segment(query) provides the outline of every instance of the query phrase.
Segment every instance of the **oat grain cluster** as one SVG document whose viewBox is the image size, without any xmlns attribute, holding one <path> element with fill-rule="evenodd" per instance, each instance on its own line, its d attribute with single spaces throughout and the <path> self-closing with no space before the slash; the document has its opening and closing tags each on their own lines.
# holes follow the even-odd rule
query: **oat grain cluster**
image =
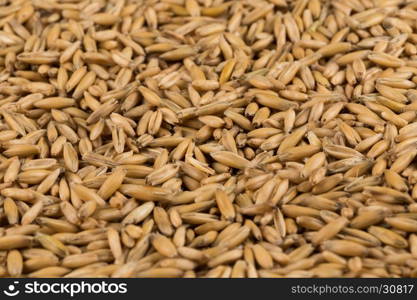
<svg viewBox="0 0 417 300">
<path fill-rule="evenodd" d="M 25 0 L 0 0 L 0 277 L 417 277 L 417 7 L 416 0 Z"/>
</svg>

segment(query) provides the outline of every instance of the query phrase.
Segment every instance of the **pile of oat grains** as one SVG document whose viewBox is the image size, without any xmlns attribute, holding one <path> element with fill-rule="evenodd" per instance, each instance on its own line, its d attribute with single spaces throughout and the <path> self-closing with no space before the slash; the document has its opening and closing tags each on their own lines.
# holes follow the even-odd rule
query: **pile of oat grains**
<svg viewBox="0 0 417 300">
<path fill-rule="evenodd" d="M 417 62 L 417 1 L 409 0 L 0 0 L 0 277 L 417 277 Z"/>
</svg>

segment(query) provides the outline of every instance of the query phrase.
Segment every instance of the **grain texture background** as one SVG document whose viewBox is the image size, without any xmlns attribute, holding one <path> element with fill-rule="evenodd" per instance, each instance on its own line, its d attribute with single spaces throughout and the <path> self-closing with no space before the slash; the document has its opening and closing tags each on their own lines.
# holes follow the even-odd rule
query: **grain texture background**
<svg viewBox="0 0 417 300">
<path fill-rule="evenodd" d="M 417 277 L 417 46 L 417 1 L 409 0 L 12 0 L 0 0 L 0 277 Z"/>
</svg>

